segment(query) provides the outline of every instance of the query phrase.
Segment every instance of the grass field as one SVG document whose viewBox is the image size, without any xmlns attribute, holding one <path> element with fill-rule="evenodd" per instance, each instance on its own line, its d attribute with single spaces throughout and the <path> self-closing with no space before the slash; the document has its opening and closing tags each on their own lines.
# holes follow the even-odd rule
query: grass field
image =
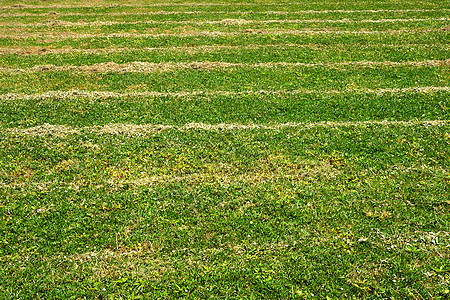
<svg viewBox="0 0 450 300">
<path fill-rule="evenodd" d="M 416 299 L 449 299 L 450 293 L 450 1 L 389 0 L 365 1 L 236 1 L 51 0 L 1 0 L 0 11 L 0 299 Z"/>
</svg>

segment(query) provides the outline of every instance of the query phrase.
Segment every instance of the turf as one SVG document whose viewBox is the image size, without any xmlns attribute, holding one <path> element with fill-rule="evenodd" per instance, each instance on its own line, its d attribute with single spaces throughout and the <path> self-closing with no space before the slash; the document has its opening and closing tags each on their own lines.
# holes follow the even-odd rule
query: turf
<svg viewBox="0 0 450 300">
<path fill-rule="evenodd" d="M 85 98 L 61 100 L 57 97 L 48 99 L 26 100 L 12 99 L 1 104 L 2 120 L 1 125 L 6 128 L 20 126 L 35 126 L 47 124 L 78 126 L 103 125 L 116 123 L 182 125 L 188 123 L 201 123 L 216 124 L 223 123 L 262 124 L 300 122 L 340 121 L 338 122 L 381 120 L 428 120 L 449 119 L 449 114 L 446 102 L 450 96 L 448 91 L 427 94 L 408 92 L 398 94 L 388 93 L 379 95 L 347 92 L 340 94 L 321 95 L 320 93 L 291 95 L 261 95 L 254 93 L 243 95 L 222 95 L 182 97 L 161 96 L 157 97 L 142 97 L 130 96 L 117 99 Z"/>
<path fill-rule="evenodd" d="M 432 60 L 446 60 L 450 52 L 448 45 L 426 45 L 408 44 L 404 45 L 355 43 L 338 45 L 322 44 L 289 44 L 226 46 L 199 47 L 161 48 L 121 48 L 111 47 L 100 49 L 95 49 L 91 52 L 82 52 L 78 49 L 59 49 L 39 48 L 27 50 L 21 49 L 3 49 L 6 53 L 0 56 L 0 61 L 4 67 L 15 68 L 29 68 L 34 66 L 51 64 L 59 66 L 70 65 L 90 65 L 111 62 L 120 64 L 138 61 L 156 63 L 171 62 L 220 61 L 230 63 L 269 63 L 274 62 L 303 63 L 322 63 L 372 61 L 378 62 L 387 61 L 402 62 Z M 16 55 L 21 53 L 29 55 Z M 54 53 L 59 50 L 62 53 Z"/>
<path fill-rule="evenodd" d="M 160 2 L 138 1 L 3 1 L 0 12 L 0 299 L 448 299 L 450 292 L 449 142 L 449 1 L 322 1 L 318 2 L 218 1 Z M 144 62 L 157 64 L 139 71 L 120 67 Z"/>
<path fill-rule="evenodd" d="M 372 33 L 342 32 L 335 33 L 329 32 L 315 32 L 311 31 L 297 34 L 291 34 L 284 32 L 262 34 L 258 32 L 250 32 L 240 31 L 235 33 L 231 32 L 230 36 L 215 34 L 207 35 L 211 32 L 194 32 L 187 35 L 178 35 L 170 36 L 146 34 L 139 36 L 121 36 L 99 35 L 91 37 L 82 37 L 75 38 L 68 36 L 63 38 L 49 34 L 48 38 L 43 39 L 41 34 L 32 38 L 25 35 L 21 37 L 0 37 L 0 47 L 43 47 L 58 48 L 69 47 L 85 49 L 93 49 L 111 47 L 125 47 L 134 48 L 157 47 L 178 47 L 212 45 L 231 45 L 236 46 L 240 45 L 295 44 L 323 44 L 327 45 L 334 44 L 359 43 L 368 44 L 415 44 L 419 45 L 438 44 L 448 44 L 448 35 L 445 31 L 403 32 L 376 32 Z"/>
<path fill-rule="evenodd" d="M 273 90 L 313 89 L 321 90 L 328 89 L 343 90 L 350 86 L 356 86 L 360 88 L 402 88 L 420 86 L 445 86 L 448 82 L 449 74 L 447 66 L 435 67 L 411 67 L 407 66 L 389 67 L 378 67 L 360 68 L 356 66 L 332 68 L 326 67 L 288 67 L 279 66 L 275 67 L 239 67 L 212 69 L 197 69 L 193 68 L 169 72 L 159 71 L 148 73 L 118 73 L 114 72 L 100 73 L 76 73 L 68 71 L 55 72 L 49 71 L 21 74 L 2 74 L 0 92 L 5 93 L 34 93 L 52 90 L 66 90 L 75 89 L 109 91 L 123 91 L 138 85 L 143 85 L 145 89 L 160 92 L 173 92 L 189 90 L 225 90 L 237 92 L 241 91 L 266 89 Z"/>
</svg>

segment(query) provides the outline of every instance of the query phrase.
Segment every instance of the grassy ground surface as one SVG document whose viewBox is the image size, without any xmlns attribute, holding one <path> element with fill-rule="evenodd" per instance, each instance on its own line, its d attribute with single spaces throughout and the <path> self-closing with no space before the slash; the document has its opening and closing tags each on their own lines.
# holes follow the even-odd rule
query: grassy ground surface
<svg viewBox="0 0 450 300">
<path fill-rule="evenodd" d="M 447 299 L 450 295 L 450 114 L 450 55 L 450 1 L 319 1 L 315 2 L 227 1 L 18 1 L 3 0 L 0 4 L 0 237 L 0 299 L 201 299 Z"/>
</svg>

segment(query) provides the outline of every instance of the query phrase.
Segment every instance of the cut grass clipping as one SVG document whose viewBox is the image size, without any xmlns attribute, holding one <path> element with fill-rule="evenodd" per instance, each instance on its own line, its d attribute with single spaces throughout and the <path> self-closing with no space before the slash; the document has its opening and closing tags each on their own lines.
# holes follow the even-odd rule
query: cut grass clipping
<svg viewBox="0 0 450 300">
<path fill-rule="evenodd" d="M 0 229 L 0 299 L 447 299 L 450 295 L 450 134 L 449 9 L 447 1 L 322 1 L 318 2 L 216 1 L 84 1 L 3 0 L 0 6 Z"/>
</svg>

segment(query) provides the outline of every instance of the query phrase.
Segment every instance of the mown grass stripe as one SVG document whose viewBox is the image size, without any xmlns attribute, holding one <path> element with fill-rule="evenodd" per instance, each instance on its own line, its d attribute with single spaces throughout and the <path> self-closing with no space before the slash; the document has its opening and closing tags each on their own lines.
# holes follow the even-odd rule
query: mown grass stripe
<svg viewBox="0 0 450 300">
<path fill-rule="evenodd" d="M 161 63 L 135 62 L 124 64 L 117 64 L 112 62 L 95 64 L 86 66 L 71 66 L 39 65 L 29 68 L 24 69 L 20 68 L 4 68 L 0 67 L 0 73 L 8 73 L 12 74 L 19 73 L 54 72 L 60 72 L 65 71 L 78 72 L 111 73 L 109 72 L 126 73 L 149 73 L 161 71 L 171 71 L 187 69 L 204 70 L 235 68 L 263 68 L 292 67 L 328 67 L 332 68 L 350 66 L 362 67 L 366 68 L 384 66 L 411 66 L 420 67 L 441 66 L 450 65 L 450 59 L 446 60 L 437 60 L 415 61 L 402 62 L 382 61 L 358 61 L 330 63 L 290 63 L 286 62 L 266 63 L 237 63 L 215 62 L 195 62 L 185 63 L 181 62 L 177 63 Z"/>
<path fill-rule="evenodd" d="M 408 29 L 388 30 L 380 31 L 376 30 L 372 31 L 366 30 L 335 30 L 331 29 L 303 30 L 297 30 L 291 29 L 283 30 L 277 29 L 269 30 L 255 28 L 257 29 L 246 29 L 239 32 L 208 31 L 204 31 L 181 33 L 160 33 L 156 34 L 134 33 L 130 33 L 126 32 L 122 33 L 96 34 L 63 32 L 59 33 L 50 32 L 42 33 L 30 33 L 0 34 L 0 39 L 7 39 L 20 40 L 32 38 L 44 38 L 48 42 L 53 40 L 58 41 L 65 39 L 101 38 L 126 38 L 130 37 L 139 38 L 178 37 L 194 37 L 209 36 L 213 37 L 226 36 L 265 35 L 316 35 L 320 34 L 337 35 L 347 34 L 358 35 L 376 35 L 389 34 L 416 33 L 439 32 L 443 29 Z"/>
<path fill-rule="evenodd" d="M 85 34 L 107 35 L 111 34 L 115 35 L 123 33 L 144 34 L 150 34 L 154 36 L 165 35 L 174 35 L 195 34 L 201 32 L 246 33 L 262 33 L 281 32 L 293 30 L 293 33 L 305 31 L 334 32 L 342 33 L 366 31 L 371 32 L 406 32 L 407 30 L 420 32 L 437 31 L 447 31 L 447 26 L 449 22 L 446 20 L 438 20 L 430 21 L 426 20 L 419 22 L 395 22 L 353 23 L 349 22 L 329 23 L 296 22 L 284 21 L 279 22 L 274 20 L 268 22 L 256 20 L 255 22 L 237 18 L 239 19 L 220 20 L 220 22 L 212 21 L 180 21 L 161 23 L 148 23 L 144 22 L 133 24 L 107 24 L 96 26 L 58 26 L 58 22 L 49 21 L 49 27 L 0 27 L 0 36 L 27 36 L 32 35 L 44 38 L 57 36 L 64 37 L 79 36 Z"/>
<path fill-rule="evenodd" d="M 432 126 L 442 126 L 450 124 L 450 120 L 423 120 L 393 121 L 383 120 L 381 121 L 373 120 L 370 121 L 332 122 L 295 123 L 271 124 L 272 125 L 256 124 L 221 123 L 217 124 L 189 123 L 181 126 L 177 126 L 160 124 L 127 124 L 119 123 L 100 126 L 88 126 L 80 128 L 63 125 L 55 125 L 47 124 L 26 128 L 7 128 L 6 132 L 10 134 L 34 136 L 55 136 L 62 137 L 74 134 L 81 134 L 85 132 L 101 134 L 124 135 L 137 135 L 153 133 L 163 130 L 173 129 L 182 131 L 195 130 L 199 129 L 204 130 L 245 130 L 252 129 L 275 130 L 286 128 L 290 128 L 309 129 L 321 127 L 366 127 L 375 125 L 386 126 L 415 126 L 419 125 Z"/>
<path fill-rule="evenodd" d="M 296 44 L 287 43 L 283 44 L 262 44 L 240 45 L 235 46 L 231 45 L 212 45 L 190 46 L 157 47 L 130 48 L 126 47 L 100 48 L 92 49 L 66 48 L 22 47 L 6 47 L 0 48 L 0 54 L 19 54 L 28 55 L 37 54 L 41 55 L 52 54 L 77 53 L 91 54 L 102 53 L 116 53 L 138 51 L 146 51 L 144 52 L 159 51 L 169 52 L 176 51 L 192 51 L 196 52 L 207 51 L 211 51 L 224 49 L 237 50 L 259 49 L 272 48 L 277 48 L 296 47 L 300 48 L 317 47 L 317 44 Z M 386 47 L 398 47 L 398 45 L 387 44 L 379 46 Z"/>
<path fill-rule="evenodd" d="M 40 93 L 55 90 L 64 90 L 81 89 L 93 91 L 113 91 L 117 92 L 144 91 L 170 92 L 212 90 L 223 90 L 237 92 L 251 90 L 295 90 L 299 89 L 330 90 L 344 90 L 348 88 L 372 89 L 377 88 L 405 88 L 419 86 L 449 86 L 446 77 L 447 65 L 441 66 L 375 66 L 371 67 L 347 66 L 332 68 L 323 66 L 307 67 L 298 66 L 265 68 L 239 67 L 202 69 L 198 68 L 187 68 L 176 70 L 141 73 L 135 72 L 77 72 L 65 71 L 25 73 L 4 73 L 0 78 L 0 93 L 24 93 L 29 94 Z"/>
<path fill-rule="evenodd" d="M 7 6 L 0 6 L 0 9 L 38 9 L 71 8 L 81 9 L 92 8 L 105 8 L 105 6 L 99 5 L 60 5 L 62 4 L 38 5 L 14 4 Z M 188 3 L 162 3 L 140 4 L 120 4 L 120 7 L 134 7 L 138 8 L 145 7 L 166 7 L 177 6 L 184 7 L 207 6 L 230 6 L 230 3 L 201 2 L 199 3 L 192 2 Z M 244 6 L 279 6 L 283 4 L 278 3 L 240 3 L 234 3 L 231 5 Z M 311 4 L 320 4 L 320 2 L 314 3 L 308 3 Z M 109 7 L 114 7 L 113 5 Z"/>
<path fill-rule="evenodd" d="M 271 48 L 283 50 L 290 49 L 296 50 L 301 49 L 331 49 L 335 48 L 339 49 L 343 49 L 343 45 L 311 44 L 313 43 L 303 44 L 283 43 L 281 44 L 260 44 L 238 45 L 205 45 L 193 46 L 151 47 L 134 48 L 126 47 L 114 47 L 89 49 L 68 47 L 61 48 L 39 47 L 34 46 L 28 47 L 0 47 L 0 55 L 14 54 L 23 55 L 37 55 L 42 56 L 54 54 L 105 54 L 114 53 L 147 52 L 159 52 L 175 53 L 179 52 L 196 53 L 206 53 L 221 50 L 238 50 L 236 51 L 267 49 Z M 354 44 L 347 44 L 347 48 L 356 46 L 363 47 L 378 47 L 384 49 L 395 49 L 414 48 L 418 46 L 417 44 L 402 43 L 401 45 L 397 44 L 376 44 L 364 45 L 359 42 Z M 450 49 L 448 44 L 436 44 L 432 45 L 441 50 L 446 51 Z"/>
<path fill-rule="evenodd" d="M 220 21 L 228 19 L 242 19 L 259 21 L 268 20 L 309 20 L 313 19 L 320 20 L 338 20 L 349 19 L 354 21 L 371 19 L 375 20 L 392 19 L 427 19 L 448 18 L 448 12 L 390 12 L 387 16 L 387 13 L 361 13 L 347 14 L 343 13 L 323 14 L 312 14 L 300 13 L 281 14 L 257 12 L 250 14 L 245 12 L 241 12 L 224 11 L 220 14 L 207 14 L 203 13 L 195 14 L 146 14 L 142 11 L 138 11 L 135 15 L 131 14 L 101 15 L 80 14 L 74 13 L 74 15 L 68 14 L 55 15 L 45 14 L 22 16 L 9 16 L 0 14 L 0 23 L 13 26 L 15 24 L 45 24 L 50 26 L 54 24 L 56 26 L 65 22 L 74 23 L 116 22 L 157 21 L 155 22 L 172 21 L 178 22 L 185 21 L 195 21 L 199 22 L 208 21 Z M 285 26 L 300 26 L 296 24 L 285 24 Z M 339 23 L 331 23 L 341 26 L 348 25 Z M 161 23 L 161 25 L 166 27 L 169 25 Z M 402 23 L 386 23 L 389 24 L 404 24 Z M 364 25 L 370 23 L 360 23 Z M 312 23 L 303 23 L 307 25 Z M 411 23 L 405 23 L 406 26 Z"/>
<path fill-rule="evenodd" d="M 421 13 L 430 12 L 448 12 L 450 9 L 382 9 L 378 10 L 301 10 L 279 11 L 200 11 L 161 11 L 135 12 L 137 11 L 129 12 L 108 12 L 86 13 L 65 12 L 37 13 L 31 13 L 27 12 L 19 13 L 0 13 L 0 17 L 4 17 L 49 16 L 55 15 L 58 16 L 126 16 L 151 15 L 193 15 L 206 14 L 206 15 L 223 14 L 257 15 L 261 14 L 274 15 L 312 14 L 331 14 L 335 13 L 346 14 L 365 14 L 388 13 L 412 13 L 417 12 Z"/>
<path fill-rule="evenodd" d="M 0 38 L 0 46 L 27 47 L 35 46 L 59 48 L 67 47 L 78 48 L 109 48 L 114 46 L 139 48 L 148 47 L 175 46 L 231 45 L 268 44 L 284 44 L 288 43 L 301 44 L 325 44 L 325 45 L 354 43 L 367 44 L 415 44 L 419 45 L 440 44 L 448 44 L 447 32 L 437 30 L 429 31 L 399 31 L 379 32 L 375 34 L 355 34 L 351 32 L 344 34 L 335 34 L 331 31 L 325 32 L 314 31 L 296 32 L 289 30 L 268 31 L 247 29 L 233 32 L 208 31 L 188 32 L 186 34 L 159 36 L 148 34 L 119 34 L 111 35 L 101 34 L 92 37 L 64 38 L 50 31 L 38 38 L 24 34 L 18 39 L 10 38 Z"/>
<path fill-rule="evenodd" d="M 343 13 L 347 13 L 351 14 L 356 13 L 376 13 L 421 12 L 443 12 L 450 11 L 450 8 L 415 8 L 393 9 L 383 9 L 324 9 L 320 10 L 316 9 L 302 9 L 280 10 L 261 10 L 263 11 L 254 10 L 250 11 L 246 10 L 235 10 L 229 9 L 225 11 L 221 11 L 215 10 L 211 11 L 205 10 L 185 11 L 163 10 L 151 10 L 139 12 L 137 11 L 109 12 L 65 12 L 61 11 L 57 12 L 53 11 L 37 13 L 30 12 L 17 12 L 1 13 L 0 16 L 34 16 L 56 15 L 108 15 L 113 14 L 117 15 L 151 14 L 215 14 L 229 13 L 256 14 L 293 14 L 297 13 L 310 14 L 322 14 Z M 43 7 L 38 9 L 55 9 L 55 7 Z M 128 6 L 120 5 L 121 9 Z M 80 7 L 71 7 L 74 8 L 82 8 Z M 11 10 L 7 9 L 3 8 L 3 10 Z"/>
<path fill-rule="evenodd" d="M 229 19 L 205 21 L 190 20 L 180 21 L 157 21 L 153 20 L 125 22 L 115 21 L 74 22 L 62 21 L 57 20 L 40 23 L 27 24 L 21 23 L 0 23 L 0 27 L 25 27 L 29 28 L 42 27 L 42 28 L 49 27 L 55 28 L 56 27 L 82 27 L 120 25 L 154 24 L 186 24 L 199 25 L 216 24 L 229 25 L 252 24 L 291 24 L 314 23 L 346 23 L 350 24 L 371 23 L 382 23 L 413 22 L 447 21 L 450 20 L 450 18 L 444 17 L 439 18 L 413 18 L 403 19 L 399 18 L 395 19 L 374 19 L 352 20 L 348 19 L 328 20 L 306 19 L 301 19 L 279 20 L 278 19 L 262 20 L 234 19 Z"/>
<path fill-rule="evenodd" d="M 67 99 L 92 98 L 92 99 L 107 98 L 117 99 L 135 97 L 189 97 L 205 95 L 206 96 L 233 96 L 257 94 L 266 95 L 285 95 L 308 94 L 342 94 L 346 93 L 363 94 L 383 94 L 390 93 L 394 94 L 409 93 L 435 93 L 441 91 L 450 92 L 450 86 L 441 87 L 437 86 L 427 86 L 425 87 L 391 88 L 377 89 L 357 89 L 335 90 L 308 90 L 304 89 L 290 90 L 251 90 L 238 92 L 226 91 L 195 91 L 173 92 L 128 92 L 122 93 L 116 92 L 94 91 L 75 90 L 67 91 L 52 91 L 36 94 L 10 93 L 0 95 L 0 101 L 23 100 Z"/>
<path fill-rule="evenodd" d="M 117 123 L 146 124 L 161 124 L 179 126 L 191 123 L 219 124 L 223 123 L 254 124 L 273 124 L 319 122 L 328 121 L 339 122 L 381 120 L 397 121 L 420 120 L 449 120 L 448 105 L 449 91 L 425 93 L 406 92 L 399 94 L 386 93 L 378 94 L 350 93 L 328 94 L 324 93 L 308 94 L 262 94 L 220 95 L 197 95 L 190 97 L 163 96 L 147 97 L 132 96 L 128 98 L 87 97 L 74 99 L 54 98 L 33 100 L 23 99 L 13 99 L 0 101 L 0 128 L 31 127 L 44 124 L 64 124 L 79 128 L 93 125 L 100 126 Z"/>
<path fill-rule="evenodd" d="M 197 2 L 191 2 L 189 3 L 163 3 L 141 4 L 130 4 L 122 3 L 119 5 L 113 6 L 106 6 L 106 8 L 127 7 L 134 7 L 138 8 L 149 7 L 192 7 L 223 6 L 225 7 L 230 6 L 257 6 L 261 7 L 276 6 L 292 6 L 297 4 L 287 3 L 248 3 L 250 2 L 229 3 Z M 101 8 L 105 8 L 105 6 L 97 5 L 57 5 L 53 4 L 47 5 L 36 5 L 16 4 L 6 6 L 0 6 L 0 9 L 57 9 L 59 8 L 64 9 L 71 8 L 80 9 Z M 309 2 L 308 5 L 319 5 L 323 4 L 323 2 Z M 393 9 L 386 9 L 387 12 Z"/>
</svg>

